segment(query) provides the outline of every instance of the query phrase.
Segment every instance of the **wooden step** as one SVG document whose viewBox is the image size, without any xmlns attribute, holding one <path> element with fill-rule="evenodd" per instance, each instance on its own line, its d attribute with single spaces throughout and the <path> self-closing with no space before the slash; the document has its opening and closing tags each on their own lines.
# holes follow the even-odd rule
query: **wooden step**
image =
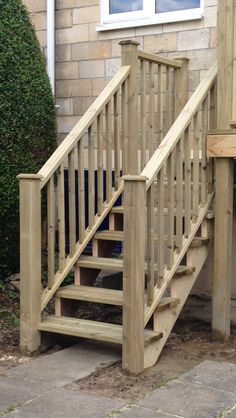
<svg viewBox="0 0 236 418">
<path fill-rule="evenodd" d="M 123 269 L 123 259 L 111 258 L 96 257 L 90 256 L 80 256 L 78 260 L 75 265 L 78 267 L 93 268 L 91 269 L 106 270 L 110 271 L 121 272 Z"/>
<path fill-rule="evenodd" d="M 56 296 L 57 297 L 65 299 L 71 299 L 76 300 L 93 302 L 97 303 L 108 304 L 119 306 L 123 306 L 123 292 L 118 290 L 97 287 L 93 286 L 70 285 L 61 288 L 57 291 Z"/>
<path fill-rule="evenodd" d="M 169 297 L 163 297 L 160 302 L 158 306 L 157 307 L 156 311 L 159 312 L 163 311 L 167 309 L 176 307 L 180 302 L 180 299 Z"/>
<path fill-rule="evenodd" d="M 122 326 L 114 324 L 111 324 L 88 320 L 79 319 L 75 318 L 63 317 L 50 316 L 43 318 L 39 326 L 39 330 L 48 332 L 57 333 L 95 340 L 110 342 L 120 344 L 122 344 L 123 335 L 122 330 Z M 150 330 L 145 330 L 144 332 L 145 346 L 147 346 L 153 342 L 158 340 L 162 338 L 163 334 L 161 332 L 157 333 Z"/>
<path fill-rule="evenodd" d="M 94 236 L 94 238 L 98 240 L 113 241 L 123 242 L 124 235 L 123 231 L 104 230 L 102 231 L 98 231 Z M 209 238 L 201 237 L 195 237 L 190 245 L 191 248 L 195 248 L 200 246 L 201 245 L 205 245 L 209 243 Z M 158 236 L 154 236 L 154 240 L 158 240 Z M 164 239 L 167 240 L 167 236 L 165 236 Z"/>
<path fill-rule="evenodd" d="M 115 290 L 114 289 L 100 288 L 93 286 L 68 285 L 59 289 L 56 294 L 57 298 L 73 300 L 77 300 L 84 301 L 121 306 L 123 305 L 123 291 Z M 179 299 L 168 297 L 163 297 L 157 309 L 161 311 L 174 306 L 178 305 Z"/>
<path fill-rule="evenodd" d="M 88 256 L 81 256 L 78 260 L 75 265 L 78 267 L 81 267 L 104 270 L 119 272 L 123 272 L 123 259 L 111 258 L 107 258 Z M 177 269 L 177 270 L 174 277 L 184 276 L 191 275 L 194 271 L 194 267 L 180 265 Z"/>
</svg>

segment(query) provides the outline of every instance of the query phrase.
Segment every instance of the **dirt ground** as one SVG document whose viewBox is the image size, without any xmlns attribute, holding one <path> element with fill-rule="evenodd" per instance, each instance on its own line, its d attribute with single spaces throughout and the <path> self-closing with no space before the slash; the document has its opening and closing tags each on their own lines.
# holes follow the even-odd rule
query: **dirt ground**
<svg viewBox="0 0 236 418">
<path fill-rule="evenodd" d="M 129 401 L 142 398 L 150 391 L 159 387 L 171 380 L 176 378 L 181 374 L 191 369 L 196 365 L 205 360 L 227 361 L 232 363 L 236 363 L 236 327 L 232 328 L 231 338 L 229 342 L 222 344 L 211 341 L 211 330 L 210 325 L 205 322 L 188 318 L 182 317 L 175 326 L 158 363 L 137 377 L 128 376 L 122 372 L 120 363 L 111 366 L 105 369 L 98 370 L 87 378 L 81 380 L 70 385 L 71 390 L 80 390 L 92 394 L 121 399 L 125 399 Z M 19 351 L 19 294 L 11 287 L 4 291 L 0 291 L 0 375 L 4 375 L 8 369 L 24 362 L 29 361 L 29 358 L 21 355 Z M 84 317 L 90 316 L 84 311 Z M 57 345 L 56 350 L 63 348 Z M 102 320 L 98 312 L 98 320 Z"/>
</svg>

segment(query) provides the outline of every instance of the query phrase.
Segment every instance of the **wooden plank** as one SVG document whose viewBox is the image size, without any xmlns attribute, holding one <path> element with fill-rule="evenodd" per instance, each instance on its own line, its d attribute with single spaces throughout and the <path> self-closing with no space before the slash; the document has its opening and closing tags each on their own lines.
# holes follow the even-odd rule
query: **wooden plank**
<svg viewBox="0 0 236 418">
<path fill-rule="evenodd" d="M 42 176 L 41 188 L 46 184 L 48 180 L 64 160 L 71 151 L 76 145 L 82 136 L 84 135 L 88 128 L 96 119 L 103 109 L 113 96 L 119 89 L 122 84 L 127 78 L 130 72 L 130 66 L 129 65 L 125 66 L 122 66 L 118 72 L 110 82 L 106 86 L 103 91 L 89 108 L 79 121 L 52 155 L 45 164 L 40 170 L 38 174 Z"/>
<path fill-rule="evenodd" d="M 20 346 L 22 351 L 30 353 L 37 351 L 40 345 L 40 334 L 38 330 L 38 324 L 40 320 L 40 305 L 41 283 L 41 203 L 40 186 L 41 176 L 37 175 L 19 175 L 18 178 L 20 181 L 20 273 L 21 281 L 20 304 Z"/>
<path fill-rule="evenodd" d="M 104 341 L 119 344 L 123 344 L 122 331 L 122 326 L 114 324 L 106 323 L 95 321 L 81 319 L 65 317 L 48 316 L 43 319 L 39 325 L 39 329 L 43 331 L 51 332 L 56 333 L 60 333 L 66 335 L 72 335 L 77 337 L 86 338 L 94 340 Z M 144 337 L 145 343 L 145 347 L 155 340 L 162 338 L 162 333 L 156 333 L 149 330 L 145 330 Z"/>
<path fill-rule="evenodd" d="M 202 127 L 201 132 L 201 205 L 204 205 L 206 201 L 207 197 L 207 160 L 206 141 L 206 137 L 208 125 L 208 109 L 209 97 L 207 97 L 202 104 L 202 112 L 201 123 Z"/>
<path fill-rule="evenodd" d="M 158 240 L 157 257 L 157 264 L 158 268 L 157 277 L 157 281 L 158 285 L 160 285 L 162 281 L 164 274 L 164 168 L 162 168 L 158 174 L 157 179 L 157 234 L 159 238 Z"/>
<path fill-rule="evenodd" d="M 89 192 L 88 197 L 88 201 L 89 223 L 89 228 L 91 229 L 94 223 L 95 211 L 95 180 L 94 175 L 95 177 L 94 164 L 94 143 L 93 126 L 88 127 L 88 183 L 89 181 L 88 190 Z"/>
<path fill-rule="evenodd" d="M 123 175 L 128 173 L 128 162 L 129 150 L 128 129 L 128 83 L 126 80 L 122 85 L 122 171 Z"/>
<path fill-rule="evenodd" d="M 141 111 L 141 169 L 142 171 L 146 164 L 146 100 L 146 68 L 145 61 L 141 60 L 140 66 L 141 78 L 141 90 L 140 95 L 141 105 L 140 113 Z"/>
<path fill-rule="evenodd" d="M 182 62 L 178 60 L 174 59 L 167 58 L 162 56 L 141 50 L 139 50 L 138 53 L 138 58 L 142 60 L 144 60 L 158 64 L 162 64 L 169 67 L 176 68 L 181 68 L 182 66 Z"/>
<path fill-rule="evenodd" d="M 82 243 L 84 239 L 85 233 L 85 194 L 84 173 L 84 138 L 81 138 L 78 144 L 78 193 L 79 223 L 79 242 Z"/>
<path fill-rule="evenodd" d="M 154 83 L 154 65 L 151 61 L 149 64 L 149 159 L 150 159 L 154 152 L 154 88 L 155 84 Z"/>
<path fill-rule="evenodd" d="M 181 68 L 175 71 L 176 80 L 175 81 L 175 88 L 174 92 L 175 96 L 175 119 L 179 115 L 182 110 L 187 102 L 188 98 L 188 68 L 189 58 L 183 57 L 185 58 L 178 58 L 178 61 L 180 61 L 182 65 Z"/>
<path fill-rule="evenodd" d="M 159 65 L 158 68 L 158 145 L 162 142 L 163 136 L 163 116 L 164 118 L 163 111 L 163 78 L 164 80 L 163 73 L 163 69 L 164 71 L 163 65 Z"/>
<path fill-rule="evenodd" d="M 191 190 L 191 171 L 190 150 L 190 126 L 188 126 L 184 134 L 184 159 L 185 163 L 184 168 L 184 180 L 185 178 L 184 191 L 185 208 L 184 219 L 184 228 L 185 236 L 188 237 L 190 233 L 191 227 L 191 223 L 190 225 L 191 220 L 192 204 L 191 206 L 192 201 Z"/>
<path fill-rule="evenodd" d="M 175 147 L 179 139 L 184 133 L 189 124 L 189 120 L 193 117 L 200 104 L 205 98 L 208 94 L 210 88 L 213 84 L 217 73 L 217 69 L 216 65 L 213 65 L 195 91 L 185 106 L 183 110 L 170 129 L 165 137 L 162 142 L 162 147 L 158 148 L 142 172 L 142 176 L 146 176 L 148 179 L 147 187 L 153 182 L 157 174 L 161 168 L 165 163 L 168 157 L 172 151 Z"/>
<path fill-rule="evenodd" d="M 105 141 L 106 145 L 106 201 L 108 204 L 111 199 L 112 195 L 112 149 L 111 118 L 111 102 L 108 102 L 108 103 L 105 109 L 106 129 Z"/>
<path fill-rule="evenodd" d="M 154 294 L 154 184 L 152 184 L 147 192 L 147 253 L 146 257 L 147 259 L 147 303 L 149 306 L 153 302 Z"/>
<path fill-rule="evenodd" d="M 56 294 L 56 297 L 60 298 L 77 300 L 86 301 L 97 303 L 109 304 L 117 306 L 123 306 L 123 292 L 118 290 L 102 288 L 91 286 L 81 286 L 69 285 L 71 286 L 66 286 L 59 289 Z"/>
<path fill-rule="evenodd" d="M 73 256 L 76 246 L 76 216 L 75 209 L 76 211 L 75 202 L 76 198 L 75 191 L 75 150 L 73 149 L 69 155 L 68 158 L 69 174 L 68 172 L 69 178 L 68 184 L 69 202 L 69 240 L 70 256 Z"/>
<path fill-rule="evenodd" d="M 143 369 L 144 365 L 144 289 L 145 263 L 145 212 L 146 190 L 146 179 L 138 176 L 126 176 L 124 179 L 124 245 L 123 254 L 124 258 L 123 289 L 124 300 L 123 311 L 123 338 L 122 367 L 131 373 L 136 374 L 140 373 Z"/>
<path fill-rule="evenodd" d="M 172 309 L 176 307 L 180 302 L 180 299 L 176 298 L 168 297 L 164 297 L 166 298 L 162 298 L 160 304 L 157 306 L 156 313 L 159 312 L 165 311 L 167 309 Z"/>
<path fill-rule="evenodd" d="M 168 209 L 167 216 L 167 236 L 168 234 L 167 243 L 167 268 L 170 270 L 172 266 L 174 258 L 174 167 L 173 152 L 168 159 L 167 162 L 167 166 L 168 196 L 167 211 Z"/>
<path fill-rule="evenodd" d="M 137 122 L 138 106 L 138 86 L 137 82 L 138 76 L 138 47 L 139 43 L 135 41 L 130 40 L 120 41 L 121 49 L 121 60 L 123 66 L 130 65 L 130 69 L 128 85 L 128 139 L 128 167 L 128 174 L 138 174 L 138 159 L 137 146 L 138 126 Z"/>
<path fill-rule="evenodd" d="M 210 157 L 236 157 L 236 132 L 235 134 L 225 135 L 221 134 L 220 136 L 219 134 L 213 135 L 207 135 L 207 156 Z"/>
<path fill-rule="evenodd" d="M 108 270 L 120 272 L 123 270 L 123 260 L 114 258 L 97 257 L 89 256 L 81 256 L 78 260 L 75 265 L 79 267 L 91 268 L 101 270 Z"/>
<path fill-rule="evenodd" d="M 103 113 L 98 114 L 97 123 L 97 144 L 98 164 L 98 174 L 97 172 L 98 180 L 97 184 L 98 190 L 97 194 L 98 196 L 98 215 L 101 215 L 103 208 L 103 200 L 104 202 L 103 193 L 103 128 L 102 119 Z"/>
<path fill-rule="evenodd" d="M 119 107 L 120 109 L 119 100 L 119 94 L 117 91 L 114 96 L 114 153 L 115 173 L 115 190 L 119 190 L 118 189 L 120 181 L 121 172 L 120 155 L 120 120 Z"/>
<path fill-rule="evenodd" d="M 198 112 L 194 115 L 193 122 L 193 175 L 193 215 L 192 219 L 194 223 L 197 220 L 199 208 L 200 193 L 199 180 L 200 169 L 199 168 L 199 112 L 197 111 Z"/>
<path fill-rule="evenodd" d="M 59 252 L 59 269 L 60 273 L 63 269 L 65 264 L 65 196 L 64 175 L 64 166 L 62 163 L 58 171 L 58 230 Z"/>
<path fill-rule="evenodd" d="M 181 137 L 176 147 L 176 202 L 176 248 L 179 253 L 182 247 L 183 229 L 183 148 L 182 144 L 183 140 Z"/>
<path fill-rule="evenodd" d="M 49 181 L 47 187 L 47 212 L 48 234 L 48 287 L 50 290 L 53 285 L 54 281 L 55 267 L 55 199 L 54 180 L 54 176 L 52 176 Z"/>
</svg>

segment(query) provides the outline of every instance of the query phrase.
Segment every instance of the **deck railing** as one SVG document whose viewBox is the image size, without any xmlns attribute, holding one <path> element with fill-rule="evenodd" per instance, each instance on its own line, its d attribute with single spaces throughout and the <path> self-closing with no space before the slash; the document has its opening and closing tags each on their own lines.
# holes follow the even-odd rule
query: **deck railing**
<svg viewBox="0 0 236 418">
<path fill-rule="evenodd" d="M 40 315 L 74 265 L 115 202 L 123 191 L 123 182 L 120 178 L 126 174 L 139 174 L 155 150 L 186 100 L 187 90 L 186 61 L 163 58 L 157 55 L 139 51 L 137 43 L 125 40 L 122 44 L 122 67 L 110 82 L 58 148 L 36 175 L 20 175 L 21 273 L 21 347 L 30 351 L 37 349 L 39 343 L 38 326 Z M 41 247 L 41 232 L 42 218 L 41 201 L 46 202 L 47 252 L 42 260 L 47 267 L 47 273 L 42 276 Z"/>
<path fill-rule="evenodd" d="M 144 330 L 141 324 L 145 326 L 151 317 L 169 285 L 179 265 L 205 217 L 213 196 L 213 171 L 212 162 L 207 161 L 206 152 L 206 133 L 208 129 L 214 127 L 216 111 L 216 79 L 217 69 L 215 64 L 208 72 L 173 124 L 144 169 L 139 176 L 124 176 L 124 283 L 123 287 L 124 299 L 123 321 L 124 325 L 124 348 L 123 353 L 124 367 L 136 373 L 143 369 Z M 144 299 L 145 277 L 146 272 L 147 297 Z"/>
</svg>

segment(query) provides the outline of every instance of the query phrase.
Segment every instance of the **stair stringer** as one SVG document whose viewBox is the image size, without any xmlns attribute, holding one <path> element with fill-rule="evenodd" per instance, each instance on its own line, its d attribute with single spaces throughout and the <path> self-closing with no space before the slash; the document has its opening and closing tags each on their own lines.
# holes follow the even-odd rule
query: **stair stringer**
<svg viewBox="0 0 236 418">
<path fill-rule="evenodd" d="M 153 366 L 157 361 L 162 351 L 174 325 L 179 316 L 181 311 L 200 272 L 207 258 L 209 250 L 209 244 L 207 245 L 202 245 L 196 248 L 189 248 L 187 254 L 187 264 L 190 266 L 195 267 L 195 271 L 189 276 L 176 279 L 173 279 L 171 283 L 171 296 L 180 299 L 180 303 L 176 306 L 161 312 L 154 312 L 154 332 L 163 332 L 163 338 L 157 342 L 152 342 L 149 346 L 145 348 L 144 355 L 144 369 Z"/>
</svg>

